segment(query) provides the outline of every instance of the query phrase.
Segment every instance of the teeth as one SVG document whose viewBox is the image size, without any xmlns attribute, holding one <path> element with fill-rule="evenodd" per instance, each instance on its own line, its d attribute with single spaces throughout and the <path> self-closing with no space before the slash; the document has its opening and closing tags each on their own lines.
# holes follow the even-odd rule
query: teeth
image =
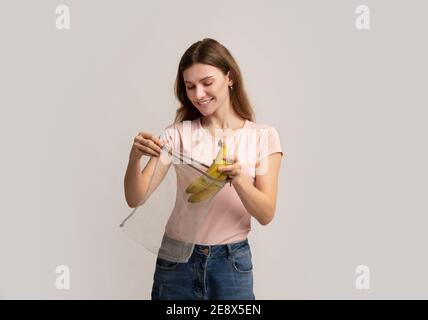
<svg viewBox="0 0 428 320">
<path fill-rule="evenodd" d="M 201 105 L 205 105 L 209 103 L 212 99 L 211 97 L 211 99 L 200 102 L 198 103 Z"/>
</svg>

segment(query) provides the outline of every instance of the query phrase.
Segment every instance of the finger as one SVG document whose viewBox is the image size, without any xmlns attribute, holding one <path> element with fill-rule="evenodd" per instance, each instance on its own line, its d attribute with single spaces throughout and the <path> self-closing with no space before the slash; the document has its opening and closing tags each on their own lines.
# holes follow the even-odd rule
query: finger
<svg viewBox="0 0 428 320">
<path fill-rule="evenodd" d="M 228 174 L 234 176 L 236 176 L 240 174 L 241 172 L 241 167 L 238 163 L 237 165 L 233 165 L 233 167 Z"/>
<path fill-rule="evenodd" d="M 241 169 L 241 164 L 239 162 L 235 162 L 235 163 L 227 165 L 221 166 L 222 168 L 226 168 L 228 170 L 232 170 L 236 168 Z"/>
<path fill-rule="evenodd" d="M 159 137 L 153 136 L 151 137 L 153 137 L 152 140 L 160 147 L 164 147 L 162 146 L 166 143 L 164 142 L 162 140 L 161 141 Z"/>
<path fill-rule="evenodd" d="M 155 152 L 154 150 L 148 147 L 138 143 L 133 144 L 141 151 L 145 154 L 148 155 L 157 157 L 161 154 Z"/>
<path fill-rule="evenodd" d="M 235 163 L 239 161 L 238 158 L 238 156 L 236 155 L 232 156 L 234 157 L 225 156 L 224 155 L 223 160 L 227 161 L 225 162 Z"/>
<path fill-rule="evenodd" d="M 148 140 L 148 147 L 149 147 L 155 150 L 159 153 L 161 152 L 161 148 L 152 140 Z"/>
<path fill-rule="evenodd" d="M 236 166 L 232 165 L 228 165 L 224 166 L 219 166 L 218 171 L 226 173 L 231 172 L 234 168 Z"/>
<path fill-rule="evenodd" d="M 234 169 L 231 173 L 230 175 L 236 176 L 240 174 L 241 170 L 239 169 Z"/>
<path fill-rule="evenodd" d="M 146 139 L 153 141 L 154 143 L 160 147 L 162 147 L 164 143 L 157 137 L 155 135 L 148 133 L 143 133 L 143 137 Z"/>
<path fill-rule="evenodd" d="M 147 139 L 146 139 L 141 136 L 136 136 L 134 140 L 136 142 L 140 143 L 142 145 L 147 145 Z"/>
<path fill-rule="evenodd" d="M 140 137 L 137 137 L 138 142 L 144 146 L 148 147 L 154 150 L 159 153 L 161 152 L 161 150 L 159 146 L 155 144 L 152 140 L 145 139 Z"/>
<path fill-rule="evenodd" d="M 165 143 L 163 142 L 157 137 L 153 135 L 150 135 L 150 138 L 149 138 L 152 142 L 153 140 L 153 143 L 162 148 Z"/>
<path fill-rule="evenodd" d="M 152 134 L 151 133 L 141 132 L 140 131 L 139 136 L 140 136 L 145 139 L 150 139 L 152 138 Z"/>
<path fill-rule="evenodd" d="M 142 132 L 141 133 L 140 131 L 139 136 L 147 140 L 151 140 L 156 143 L 160 142 L 160 141 L 157 137 L 150 133 Z"/>
<path fill-rule="evenodd" d="M 222 172 L 222 173 L 226 171 L 225 168 L 225 166 L 219 166 L 217 170 L 220 172 Z"/>
</svg>

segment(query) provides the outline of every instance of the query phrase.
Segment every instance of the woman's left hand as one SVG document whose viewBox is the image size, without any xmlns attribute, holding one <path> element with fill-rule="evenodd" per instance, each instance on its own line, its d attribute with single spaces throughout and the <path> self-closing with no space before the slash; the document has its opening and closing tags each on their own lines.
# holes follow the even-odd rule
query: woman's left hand
<svg viewBox="0 0 428 320">
<path fill-rule="evenodd" d="M 234 160 L 229 159 L 225 157 L 222 159 L 232 163 L 229 165 L 219 166 L 218 170 L 223 173 L 229 176 L 229 178 L 231 181 L 231 185 L 235 183 L 241 176 L 241 170 L 242 168 L 237 156 L 235 155 L 233 159 Z"/>
</svg>

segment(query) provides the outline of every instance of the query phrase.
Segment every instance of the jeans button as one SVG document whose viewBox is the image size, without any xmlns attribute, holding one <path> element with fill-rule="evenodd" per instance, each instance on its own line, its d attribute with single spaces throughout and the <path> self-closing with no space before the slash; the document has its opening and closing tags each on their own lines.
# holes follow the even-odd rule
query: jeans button
<svg viewBox="0 0 428 320">
<path fill-rule="evenodd" d="M 200 251 L 207 255 L 209 252 L 209 248 L 202 248 L 204 249 L 200 248 Z"/>
</svg>

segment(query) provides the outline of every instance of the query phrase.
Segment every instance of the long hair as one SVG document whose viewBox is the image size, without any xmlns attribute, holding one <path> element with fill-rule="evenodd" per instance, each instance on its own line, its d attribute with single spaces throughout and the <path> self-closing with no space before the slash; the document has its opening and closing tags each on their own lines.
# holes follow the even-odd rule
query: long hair
<svg viewBox="0 0 428 320">
<path fill-rule="evenodd" d="M 242 76 L 239 67 L 237 63 L 227 48 L 215 40 L 210 38 L 206 38 L 191 45 L 185 52 L 181 58 L 178 68 L 177 76 L 175 82 L 175 94 L 180 103 L 180 107 L 176 110 L 175 123 L 187 120 L 193 120 L 202 116 L 198 109 L 192 103 L 187 96 L 186 89 L 183 76 L 183 72 L 194 64 L 198 63 L 210 65 L 216 67 L 222 71 L 225 76 L 229 72 L 229 76 L 233 83 L 233 89 L 229 90 L 231 104 L 236 113 L 243 118 L 251 121 L 255 121 L 255 115 L 244 87 Z"/>
</svg>

